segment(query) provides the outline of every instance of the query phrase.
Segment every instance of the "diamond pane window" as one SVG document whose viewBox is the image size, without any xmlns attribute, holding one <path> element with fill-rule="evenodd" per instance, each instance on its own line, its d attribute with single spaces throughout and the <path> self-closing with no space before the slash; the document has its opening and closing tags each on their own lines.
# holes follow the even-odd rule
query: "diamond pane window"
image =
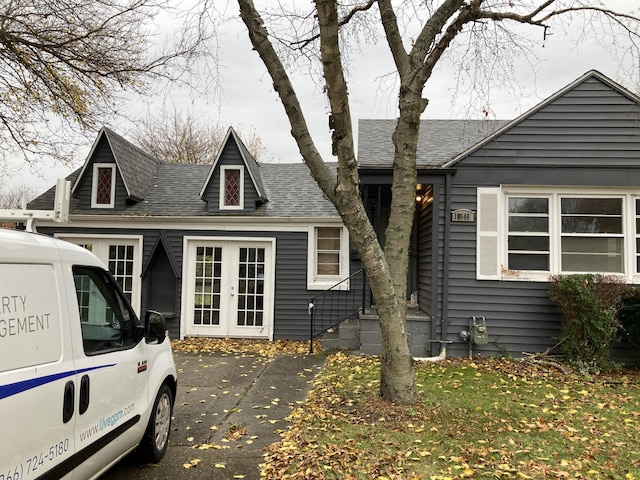
<svg viewBox="0 0 640 480">
<path fill-rule="evenodd" d="M 111 204 L 112 181 L 112 177 L 113 169 L 109 167 L 99 167 L 97 176 L 96 197 L 96 203 L 101 204 Z"/>
<path fill-rule="evenodd" d="M 240 206 L 241 196 L 241 184 L 240 169 L 225 169 L 224 172 L 225 177 L 224 180 L 224 206 Z"/>
</svg>

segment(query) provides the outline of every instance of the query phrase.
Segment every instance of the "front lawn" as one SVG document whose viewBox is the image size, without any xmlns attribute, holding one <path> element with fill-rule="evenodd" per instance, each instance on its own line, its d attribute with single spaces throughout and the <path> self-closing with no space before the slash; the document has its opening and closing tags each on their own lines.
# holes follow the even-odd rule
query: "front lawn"
<svg viewBox="0 0 640 480">
<path fill-rule="evenodd" d="M 348 355 L 339 353 L 330 356 L 323 372 L 316 381 L 306 403 L 292 413 L 293 426 L 283 434 L 282 440 L 270 447 L 262 467 L 262 476 L 271 479 L 436 479 L 457 478 L 526 478 L 640 479 L 640 373 L 636 370 L 607 377 L 567 375 L 514 360 L 495 359 L 455 360 L 438 363 L 422 363 L 417 366 L 417 381 L 420 397 L 418 404 L 407 407 L 388 404 L 378 398 L 379 378 L 378 358 Z"/>
</svg>

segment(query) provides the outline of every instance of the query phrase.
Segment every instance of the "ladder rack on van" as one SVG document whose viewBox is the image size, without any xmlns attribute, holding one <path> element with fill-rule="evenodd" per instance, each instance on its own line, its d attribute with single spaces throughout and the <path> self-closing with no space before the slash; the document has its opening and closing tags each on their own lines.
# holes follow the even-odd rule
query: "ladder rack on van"
<svg viewBox="0 0 640 480">
<path fill-rule="evenodd" d="M 64 179 L 57 179 L 54 203 L 54 210 L 30 210 L 26 209 L 26 199 L 23 200 L 23 204 L 21 209 L 0 209 L 0 220 L 15 222 L 26 222 L 26 231 L 35 232 L 36 228 L 35 224 L 36 220 L 49 220 L 60 223 L 68 223 L 71 182 Z"/>
</svg>

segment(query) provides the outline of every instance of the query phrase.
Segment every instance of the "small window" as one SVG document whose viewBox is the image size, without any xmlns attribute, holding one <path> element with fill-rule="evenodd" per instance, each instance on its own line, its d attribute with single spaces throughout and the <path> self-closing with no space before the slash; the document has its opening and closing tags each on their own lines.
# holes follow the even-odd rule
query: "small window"
<svg viewBox="0 0 640 480">
<path fill-rule="evenodd" d="M 341 229 L 336 227 L 321 227 L 316 229 L 316 252 L 317 256 L 316 267 L 317 276 L 340 276 L 341 250 Z"/>
<path fill-rule="evenodd" d="M 115 186 L 115 164 L 94 164 L 92 187 L 92 208 L 114 208 Z"/>
<path fill-rule="evenodd" d="M 349 246 L 347 230 L 343 227 L 324 226 L 322 227 L 313 227 L 309 229 L 308 244 L 307 286 L 308 290 L 320 290 L 330 288 L 340 283 L 339 290 L 349 290 L 349 281 L 344 281 L 349 275 Z"/>
<path fill-rule="evenodd" d="M 129 348 L 136 344 L 135 330 L 136 326 L 136 317 L 121 294 L 117 286 L 106 272 L 96 268 L 75 266 L 73 270 L 85 354 L 93 355 Z"/>
<path fill-rule="evenodd" d="M 240 210 L 244 208 L 244 181 L 243 168 L 236 166 L 223 166 L 221 168 L 220 209 Z"/>
</svg>

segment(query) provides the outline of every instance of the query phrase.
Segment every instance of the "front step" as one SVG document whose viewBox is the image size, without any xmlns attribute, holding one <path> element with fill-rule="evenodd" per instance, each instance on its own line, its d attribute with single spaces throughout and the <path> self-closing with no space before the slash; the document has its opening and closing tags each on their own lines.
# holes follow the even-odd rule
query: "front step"
<svg viewBox="0 0 640 480">
<path fill-rule="evenodd" d="M 359 350 L 360 346 L 359 338 L 358 319 L 348 319 L 324 333 L 321 339 L 322 351 L 346 350 Z"/>
</svg>

